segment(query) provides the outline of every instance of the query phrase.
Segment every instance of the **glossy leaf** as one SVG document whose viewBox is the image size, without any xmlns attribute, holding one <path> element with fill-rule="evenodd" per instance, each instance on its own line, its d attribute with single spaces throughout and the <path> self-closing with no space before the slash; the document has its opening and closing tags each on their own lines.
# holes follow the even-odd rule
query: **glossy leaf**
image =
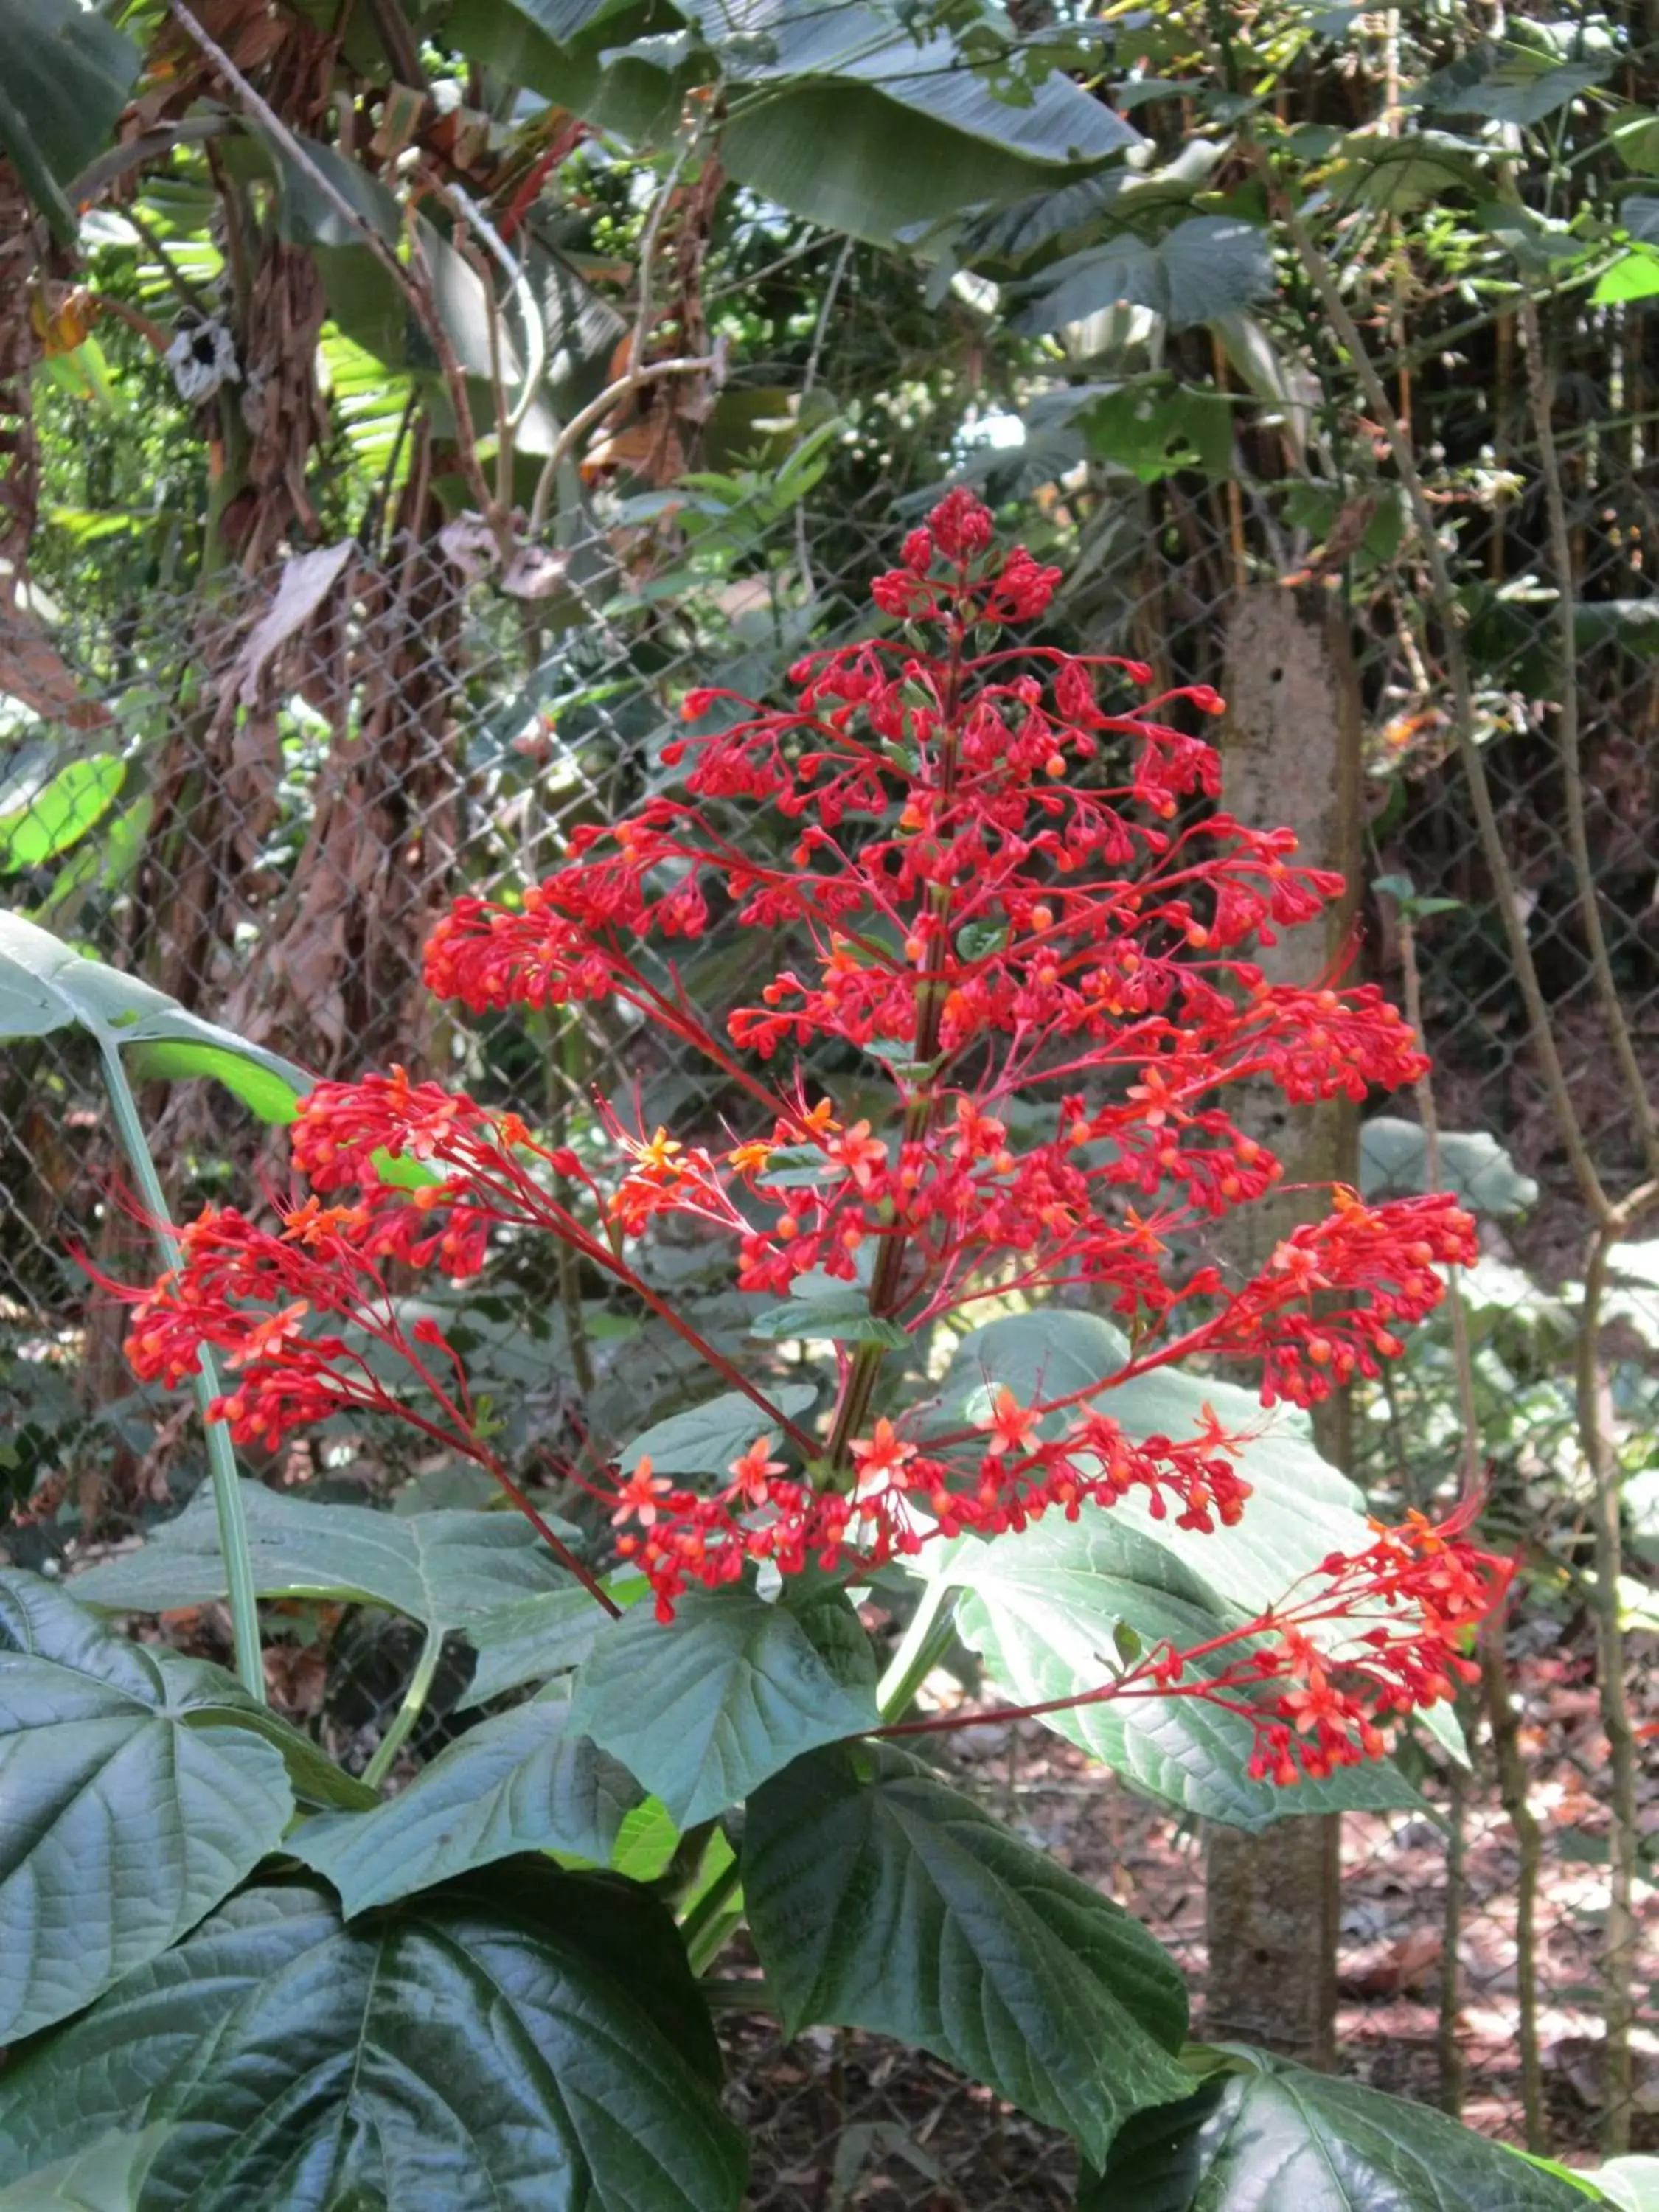
<svg viewBox="0 0 1659 2212">
<path fill-rule="evenodd" d="M 1362 2084 L 1309 2071 L 1263 2053 L 1249 2053 L 1240 2070 L 1208 2084 L 1185 2104 L 1139 2117 L 1125 2129 L 1102 2176 L 1079 2191 L 1079 2212 L 1583 2212 L 1583 2196 L 1512 2152 L 1424 2105 L 1397 2100 Z"/>
<path fill-rule="evenodd" d="M 0 2040 L 9 2041 L 61 2019 L 177 1940 L 278 1844 L 294 1808 L 280 1752 L 236 1722 L 252 1704 L 223 1670 L 161 1647 L 129 1645 L 49 1583 L 19 1571 L 0 1571 Z"/>
<path fill-rule="evenodd" d="M 570 1583 L 556 1589 L 529 1593 L 468 1617 L 465 1632 L 478 1658 L 464 1704 L 483 1705 L 508 1691 L 573 1669 L 587 1656 L 607 1617 L 586 1590 Z M 647 1588 L 643 1577 L 611 1577 L 606 1586 L 614 1601 L 625 1607 L 635 1601 Z"/>
<path fill-rule="evenodd" d="M 643 1456 L 649 1455 L 655 1474 L 675 1476 L 705 1475 L 726 1476 L 730 1466 L 763 1433 L 775 1443 L 780 1433 L 744 1392 L 728 1391 L 653 1425 L 634 1438 L 620 1456 L 622 1472 L 631 1473 Z M 812 1384 L 782 1383 L 765 1386 L 768 1397 L 784 1419 L 793 1419 L 813 1404 L 818 1391 Z"/>
<path fill-rule="evenodd" d="M 671 1624 L 659 1623 L 651 1607 L 637 1607 L 601 1631 L 577 1676 L 570 1723 L 620 1760 L 685 1829 L 737 1803 L 805 1751 L 877 1726 L 874 1657 L 860 1630 L 855 1645 L 827 1615 L 848 1610 L 843 1599 L 795 1610 L 735 1588 L 685 1594 Z"/>
<path fill-rule="evenodd" d="M 446 1748 L 407 1787 L 371 1812 L 328 1814 L 307 1821 L 290 1843 L 294 1854 L 338 1890 L 348 1917 L 524 1851 L 548 1850 L 608 1864 L 623 1817 L 644 1796 L 625 1771 L 569 1728 L 568 1705 L 541 1698 L 484 1721 Z"/>
<path fill-rule="evenodd" d="M 718 2105 L 719 2055 L 672 1922 L 642 1892 L 608 1877 L 571 1876 L 522 1864 L 380 1916 L 362 1931 L 343 1928 L 331 1896 L 307 1882 L 244 1891 L 168 1954 L 136 1973 L 70 2026 L 15 2053 L 0 2084 L 0 2180 L 10 2180 L 67 2155 L 109 2127 L 167 2124 L 138 2201 L 140 2212 L 189 2204 L 191 2212 L 317 2212 L 383 2204 L 404 2212 L 736 2212 L 744 2181 L 742 2142 Z"/>
<path fill-rule="evenodd" d="M 1182 2096 L 1190 2081 L 1173 2057 L 1185 2033 L 1185 1985 L 1170 1960 L 1135 1921 L 944 1784 L 918 1760 L 885 1744 L 817 1751 L 767 1784 L 750 1800 L 741 1859 L 744 1890 L 757 1950 L 783 2009 L 786 2034 L 809 2022 L 859 2026 L 927 2049 L 1044 2122 L 1068 2130 L 1097 2161 L 1130 2112 Z"/>
<path fill-rule="evenodd" d="M 331 1598 L 382 1605 L 431 1627 L 451 1629 L 501 1606 L 506 1595 L 568 1589 L 568 1581 L 529 1523 L 515 1514 L 447 1510 L 400 1516 L 364 1507 L 318 1503 L 249 1480 L 242 1484 L 257 1594 L 262 1596 Z M 161 1526 L 142 1548 L 105 1562 L 76 1580 L 77 1596 L 107 1609 L 157 1612 L 208 1603 L 226 1595 L 212 1498 L 204 1486 L 173 1520 Z"/>
</svg>

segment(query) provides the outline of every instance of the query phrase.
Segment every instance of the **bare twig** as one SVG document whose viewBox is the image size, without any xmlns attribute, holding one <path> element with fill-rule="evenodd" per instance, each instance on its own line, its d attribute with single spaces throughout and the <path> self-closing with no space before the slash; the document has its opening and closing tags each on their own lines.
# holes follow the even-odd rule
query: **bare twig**
<svg viewBox="0 0 1659 2212">
<path fill-rule="evenodd" d="M 1372 416 L 1387 436 L 1401 482 L 1407 495 L 1430 574 L 1453 696 L 1455 733 L 1510 954 L 1528 1017 L 1530 1042 L 1537 1056 L 1559 1133 L 1591 1218 L 1601 1224 L 1612 1211 L 1573 1105 L 1526 931 L 1526 925 L 1494 809 L 1475 726 L 1474 683 L 1462 633 L 1459 606 L 1435 517 L 1407 434 L 1364 345 L 1331 267 L 1304 228 L 1284 189 L 1258 151 L 1273 210 L 1349 358 Z"/>
<path fill-rule="evenodd" d="M 539 538 L 545 526 L 553 488 L 561 465 L 575 450 L 587 432 L 633 392 L 661 378 L 709 371 L 719 373 L 724 368 L 724 348 L 719 344 L 710 355 L 647 364 L 617 379 L 567 422 L 545 461 L 535 491 L 526 534 L 532 541 Z"/>
<path fill-rule="evenodd" d="M 1516 1962 L 1517 1992 L 1517 2039 L 1526 2147 L 1534 2154 L 1546 2150 L 1537 2003 L 1538 1976 L 1536 1908 L 1541 1861 L 1541 1831 L 1529 1801 L 1528 1768 L 1520 1746 L 1519 1728 L 1504 1648 L 1504 1623 L 1501 1614 L 1486 1623 L 1480 1640 L 1481 1686 L 1497 1761 L 1500 1797 L 1516 1840 L 1518 1865 L 1516 1886 Z"/>
<path fill-rule="evenodd" d="M 1538 312 L 1530 296 L 1523 295 L 1518 308 L 1527 386 L 1540 474 L 1545 493 L 1560 663 L 1557 712 L 1558 746 L 1564 782 L 1568 842 L 1578 904 L 1595 989 L 1644 1152 L 1649 1176 L 1659 1175 L 1659 1126 L 1613 974 L 1588 842 L 1582 765 L 1574 570 L 1561 470 L 1553 440 L 1549 380 Z"/>
</svg>

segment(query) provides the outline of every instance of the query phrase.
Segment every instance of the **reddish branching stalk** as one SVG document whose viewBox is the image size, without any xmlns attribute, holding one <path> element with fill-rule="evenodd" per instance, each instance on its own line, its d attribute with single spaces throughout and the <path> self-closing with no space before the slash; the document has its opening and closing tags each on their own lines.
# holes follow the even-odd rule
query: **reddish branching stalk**
<svg viewBox="0 0 1659 2212">
<path fill-rule="evenodd" d="M 609 827 L 579 829 L 564 866 L 510 905 L 460 898 L 428 947 L 430 987 L 476 1012 L 618 1000 L 697 1052 L 760 1115 L 752 1134 L 718 1147 L 633 1127 L 603 1106 L 614 1169 L 538 1144 L 523 1121 L 401 1073 L 317 1087 L 295 1127 L 293 1163 L 313 1187 L 270 1231 L 221 1212 L 187 1231 L 185 1266 L 143 1300 L 130 1342 L 138 1371 L 177 1381 L 204 1342 L 224 1349 L 240 1380 L 222 1407 L 238 1434 L 266 1442 L 342 1407 L 399 1411 L 506 1477 L 474 1422 L 459 1363 L 433 1322 L 404 1334 L 379 1270 L 386 1257 L 459 1275 L 477 1271 L 493 1230 L 544 1231 L 629 1289 L 757 1407 L 757 1440 L 710 1486 L 672 1482 L 649 1462 L 593 1480 L 665 1620 L 688 1585 L 735 1583 L 754 1563 L 846 1572 L 914 1555 L 933 1536 L 1016 1531 L 1054 1508 L 1073 1518 L 1137 1491 L 1189 1529 L 1237 1522 L 1248 1498 L 1231 1437 L 1209 1413 L 1192 1437 L 1133 1437 L 1111 1415 L 1111 1390 L 1158 1366 L 1200 1355 L 1253 1363 L 1267 1403 L 1311 1404 L 1401 1350 L 1400 1333 L 1439 1302 L 1443 1267 L 1474 1258 L 1473 1222 L 1444 1196 L 1370 1206 L 1339 1187 L 1327 1218 L 1292 1230 L 1251 1281 L 1176 1260 L 1192 1232 L 1275 1187 L 1279 1164 L 1229 1117 L 1228 1091 L 1266 1079 L 1294 1103 L 1409 1084 L 1425 1066 L 1412 1031 L 1375 988 L 1273 985 L 1249 954 L 1340 896 L 1340 878 L 1298 865 L 1291 832 L 1253 830 L 1220 811 L 1218 755 L 1164 715 L 1215 714 L 1221 702 L 1198 687 L 1131 709 L 1104 702 L 1109 689 L 1151 681 L 1136 663 L 1005 645 L 1008 628 L 1041 616 L 1060 579 L 1020 549 L 998 552 L 987 510 L 960 491 L 948 495 L 872 594 L 901 633 L 809 655 L 791 671 L 793 704 L 773 710 L 713 690 L 686 697 L 687 734 L 664 750 L 684 784 Z M 1379 1723 L 1449 1692 L 1447 1653 L 1502 1571 L 1468 1546 L 1461 1522 L 1443 1538 L 1415 1526 L 1328 1570 L 1322 1592 L 1242 1632 L 1248 1653 L 1162 1655 L 1145 1676 L 1101 1688 L 1236 1699 L 1253 1715 L 1261 1770 L 1285 1780 L 1375 1749 Z M 784 1297 L 843 1285 L 879 1325 L 839 1355 L 837 1400 L 823 1439 L 793 1424 L 647 1282 L 629 1253 L 670 1215 L 730 1243 L 738 1287 Z M 1117 1374 L 1025 1403 L 988 1377 L 983 1413 L 952 1435 L 882 1401 L 888 1341 L 1012 1292 L 1036 1299 L 1077 1288 L 1103 1296 L 1133 1347 Z M 783 937 L 800 950 L 717 1030 L 681 987 L 672 949 L 726 926 Z M 829 1041 L 862 1049 L 891 1078 L 890 1116 L 848 1121 L 808 1079 L 806 1055 Z M 719 826 L 744 804 L 782 823 L 785 859 Z M 358 1347 L 365 1336 L 404 1361 L 423 1396 L 395 1398 Z M 435 1179 L 411 1195 L 380 1182 L 374 1158 L 423 1160 Z M 1430 1584 L 1461 1575 L 1456 1602 L 1438 1603 Z M 1334 1662 L 1331 1622 L 1355 1625 Z"/>
</svg>

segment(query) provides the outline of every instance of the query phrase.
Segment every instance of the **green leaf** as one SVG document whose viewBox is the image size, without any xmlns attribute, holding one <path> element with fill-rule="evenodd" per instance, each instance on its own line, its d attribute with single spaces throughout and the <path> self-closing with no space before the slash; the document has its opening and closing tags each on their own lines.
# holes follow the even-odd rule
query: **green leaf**
<svg viewBox="0 0 1659 2212">
<path fill-rule="evenodd" d="M 308 1091 L 312 1080 L 293 1063 L 188 1012 L 154 987 L 78 953 L 18 914 L 0 910 L 0 1039 L 42 1035 L 77 1024 L 98 1038 L 125 1046 L 161 1045 L 231 1056 L 273 1078 L 293 1095 Z M 186 1068 L 187 1073 L 220 1073 L 218 1066 L 198 1063 Z"/>
<path fill-rule="evenodd" d="M 912 39 L 873 6 L 824 8 L 816 0 L 787 0 L 766 15 L 771 56 L 722 54 L 729 72 L 764 89 L 733 92 L 722 149 L 732 175 L 813 222 L 880 243 L 890 242 L 901 230 L 957 214 L 966 205 L 1007 198 L 1086 173 L 1140 139 L 1129 125 L 1057 70 L 1036 85 L 1028 106 L 1003 101 L 945 37 Z M 685 0 L 712 38 L 726 15 L 722 0 Z"/>
<path fill-rule="evenodd" d="M 1150 1546 L 1182 1569 L 1236 1622 L 1258 1618 L 1332 1553 L 1364 1552 L 1373 1540 L 1360 1491 L 1319 1454 L 1306 1416 L 1283 1407 L 1266 1412 L 1255 1395 L 1228 1383 L 1165 1368 L 1114 1386 L 1109 1379 L 1124 1363 L 1127 1348 L 1120 1333 L 1099 1317 L 1056 1308 L 990 1323 L 964 1340 L 950 1365 L 929 1427 L 944 1433 L 984 1419 L 1000 1385 L 1010 1387 L 1022 1405 L 1068 1395 L 1097 1379 L 1107 1382 L 1088 1402 L 1137 1440 L 1191 1438 L 1212 1410 L 1226 1434 L 1242 1438 L 1231 1458 L 1253 1490 L 1238 1524 L 1205 1532 L 1178 1528 L 1174 1516 L 1156 1519 L 1143 1492 L 1133 1492 L 1111 1508 L 1090 1509 L 1092 1526 L 1106 1525 L 1122 1545 Z M 1464 1758 L 1462 1734 L 1449 1705 L 1423 1714 L 1423 1725 L 1453 1757 Z M 1135 1580 L 1150 1580 L 1137 1548 L 1126 1554 Z M 1069 1412 L 1046 1418 L 1042 1433 L 1054 1435 L 1074 1415 Z M 1334 1644 L 1352 1633 L 1351 1624 L 1334 1624 L 1328 1632 Z"/>
<path fill-rule="evenodd" d="M 638 1607 L 603 1629 L 577 1675 L 570 1724 L 624 1764 L 685 1829 L 735 1804 L 801 1753 L 878 1725 L 873 1654 L 860 1630 L 860 1657 L 827 1616 L 847 1607 L 844 1598 L 794 1610 L 737 1588 L 685 1594 L 672 1623 L 660 1623 L 651 1608 Z"/>
<path fill-rule="evenodd" d="M 311 1085 L 306 1079 L 297 1086 L 273 1068 L 240 1053 L 209 1044 L 174 1042 L 141 1045 L 133 1050 L 134 1073 L 143 1080 L 182 1080 L 207 1077 L 217 1081 L 266 1124 L 286 1127 L 295 1120 L 300 1100 Z"/>
<path fill-rule="evenodd" d="M 1648 108 L 1622 107 L 1606 117 L 1603 128 L 1624 167 L 1638 174 L 1650 177 L 1659 172 L 1659 115 Z"/>
<path fill-rule="evenodd" d="M 744 1392 L 729 1391 L 657 1424 L 635 1438 L 622 1453 L 619 1464 L 623 1474 L 633 1472 L 641 1457 L 649 1456 L 654 1472 L 666 1476 L 726 1475 L 732 1464 L 763 1434 L 775 1445 L 780 1433 Z M 816 1385 L 785 1383 L 769 1387 L 767 1394 L 782 1418 L 791 1420 L 811 1407 L 818 1395 Z"/>
<path fill-rule="evenodd" d="M 1445 132 L 1424 130 L 1395 137 L 1381 137 L 1364 131 L 1351 133 L 1342 142 L 1331 189 L 1339 198 L 1357 200 L 1378 210 L 1402 214 L 1437 200 L 1452 189 L 1486 190 L 1482 151 L 1479 146 Z"/>
<path fill-rule="evenodd" d="M 1610 72 L 1613 59 L 1569 62 L 1549 67 L 1542 57 L 1523 52 L 1510 56 L 1490 73 L 1432 103 L 1444 112 L 1479 114 L 1492 121 L 1525 128 L 1537 124 L 1600 84 Z"/>
<path fill-rule="evenodd" d="M 1651 297 L 1659 292 L 1659 254 L 1640 250 L 1624 254 L 1601 274 L 1590 296 L 1593 304 L 1615 304 Z"/>
<path fill-rule="evenodd" d="M 468 1616 L 465 1632 L 477 1655 L 477 1664 L 463 1704 L 469 1706 L 487 1704 L 506 1692 L 575 1668 L 587 1656 L 607 1617 L 580 1585 L 568 1584 L 556 1589 L 532 1592 Z M 614 1601 L 625 1607 L 636 1601 L 647 1587 L 642 1577 L 626 1574 L 610 1577 L 605 1585 Z"/>
<path fill-rule="evenodd" d="M 50 1584 L 21 1571 L 0 1570 L 0 1778 L 6 1815 L 0 1831 L 0 2040 L 10 2041 L 64 2017 L 176 1941 L 278 1844 L 294 1807 L 280 1753 L 236 1723 L 241 1710 L 258 1710 L 223 1670 L 160 1647 L 131 1645 Z"/>
<path fill-rule="evenodd" d="M 895 1349 L 903 1349 L 910 1341 L 905 1329 L 896 1322 L 870 1314 L 866 1291 L 855 1285 L 836 1285 L 820 1297 L 793 1297 L 759 1314 L 749 1323 L 750 1334 L 769 1340 L 799 1339 L 875 1344 Z"/>
<path fill-rule="evenodd" d="M 1188 327 L 1245 307 L 1273 290 L 1273 261 L 1268 239 L 1258 227 L 1234 216 L 1203 216 L 1181 222 L 1156 244 L 1124 232 L 1055 262 L 1033 279 L 1009 289 L 1012 329 L 1030 333 L 1049 332 L 1119 303 L 1145 307 L 1162 315 L 1174 328 Z"/>
<path fill-rule="evenodd" d="M 0 150 L 9 155 L 27 192 L 63 246 L 74 246 L 79 218 L 66 189 L 106 145 L 137 77 L 143 59 L 136 45 L 97 11 L 70 0 L 0 0 L 0 52 L 5 55 L 5 72 L 0 85 Z"/>
<path fill-rule="evenodd" d="M 1492 1218 L 1524 1212 L 1538 1200 L 1538 1183 L 1518 1170 L 1507 1150 L 1487 1132 L 1441 1133 L 1437 1144 L 1440 1188 L 1455 1195 L 1461 1204 Z M 1428 1192 L 1432 1187 L 1425 1133 L 1421 1124 L 1384 1115 L 1362 1123 L 1360 1133 L 1360 1188 L 1366 1199 Z"/>
<path fill-rule="evenodd" d="M 447 1748 L 397 1796 L 371 1812 L 330 1814 L 307 1820 L 290 1843 L 294 1855 L 337 1888 L 348 1917 L 523 1851 L 556 1851 L 604 1865 L 609 1863 L 623 1817 L 643 1796 L 627 1772 L 570 1729 L 568 1705 L 540 1698 L 482 1723 Z"/>
<path fill-rule="evenodd" d="M 577 1876 L 521 1864 L 385 1913 L 361 1930 L 343 1927 L 331 1896 L 309 1882 L 253 1888 L 234 1898 L 171 1953 L 138 1971 L 75 2023 L 13 2055 L 0 2084 L 0 2179 L 12 2179 L 73 2152 L 107 2127 L 166 2124 L 139 2200 L 141 2212 L 336 2212 L 395 2206 L 398 2212 L 737 2212 L 744 2181 L 743 2142 L 718 2106 L 719 2054 L 672 1921 L 642 1892 L 608 1876 Z"/>
<path fill-rule="evenodd" d="M 907 1754 L 882 1745 L 837 1747 L 808 1755 L 757 1791 L 749 1806 L 740 1864 L 751 1930 L 768 1979 L 782 2005 L 786 2035 L 811 2022 L 857 2026 L 926 2048 L 1040 2119 L 1069 2130 L 1097 2162 L 1130 2112 L 1182 2095 L 1190 2081 L 1172 2056 L 1185 2035 L 1185 1984 L 1161 1947 L 1120 1909 L 1015 1836 Z"/>
<path fill-rule="evenodd" d="M 1604 2199 L 1626 2212 L 1659 2212 L 1659 2158 L 1642 2155 L 1620 2157 L 1576 2178 L 1598 2190 Z"/>
<path fill-rule="evenodd" d="M 1079 2212 L 1583 2212 L 1583 2197 L 1568 2185 L 1532 2166 L 1517 2154 L 1424 2105 L 1397 2100 L 1362 2084 L 1309 2071 L 1261 2052 L 1238 2054 L 1244 2069 L 1209 2083 L 1184 2104 L 1136 2118 L 1123 2131 L 1102 2175 L 1079 2191 Z"/>
<path fill-rule="evenodd" d="M 1119 1520 L 1115 1510 L 1091 1510 L 1073 1523 L 1053 1516 L 1018 1535 L 958 1544 L 940 1571 L 963 1588 L 954 1621 L 963 1643 L 981 1653 L 994 1680 L 1018 1702 L 1035 1705 L 1097 1690 L 1110 1681 L 1125 1630 L 1133 1652 L 1164 1643 L 1190 1650 L 1239 1625 L 1237 1611 L 1223 1606 L 1194 1575 Z M 1291 1789 L 1248 1778 L 1254 1735 L 1244 1716 L 1196 1697 L 1134 1694 L 1043 1716 L 1044 1723 L 1144 1791 L 1188 1814 L 1255 1831 L 1283 1818 L 1330 1811 L 1417 1805 L 1421 1797 L 1390 1763 L 1371 1762 Z M 1237 1646 L 1189 1665 L 1188 1679 L 1213 1677 L 1241 1653 Z"/>
<path fill-rule="evenodd" d="M 453 1629 L 501 1607 L 507 1594 L 568 1589 L 568 1580 L 528 1522 L 515 1515 L 453 1510 L 400 1516 L 359 1506 L 318 1503 L 246 1480 L 242 1486 L 257 1594 L 263 1596 L 332 1598 L 386 1606 L 430 1628 Z M 157 1529 L 143 1548 L 106 1561 L 77 1578 L 75 1589 L 82 1601 L 110 1609 L 159 1612 L 214 1601 L 226 1591 L 213 1498 L 204 1485 L 179 1515 Z"/>
<path fill-rule="evenodd" d="M 158 2124 L 139 2134 L 115 2133 L 103 2135 L 88 2148 L 0 2191 L 0 2212 L 132 2212 L 146 2173 L 167 2130 Z"/>
<path fill-rule="evenodd" d="M 1079 414 L 1092 455 L 1131 471 L 1141 482 L 1153 482 L 1181 470 L 1198 469 L 1215 481 L 1229 475 L 1233 454 L 1233 407 L 1224 395 L 1170 385 L 1164 380 L 1139 380 L 1089 406 Z"/>
<path fill-rule="evenodd" d="M 70 761 L 20 806 L 9 807 L 0 817 L 0 870 L 20 870 L 40 866 L 72 846 L 101 818 L 118 795 L 126 776 L 125 763 L 115 756 L 103 756 Z"/>
</svg>

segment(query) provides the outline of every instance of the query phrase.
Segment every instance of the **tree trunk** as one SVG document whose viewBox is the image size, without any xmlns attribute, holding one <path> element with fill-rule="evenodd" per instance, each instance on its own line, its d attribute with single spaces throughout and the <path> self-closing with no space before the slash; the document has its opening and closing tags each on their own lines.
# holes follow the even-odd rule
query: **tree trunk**
<svg viewBox="0 0 1659 2212">
<path fill-rule="evenodd" d="M 1304 861 L 1344 873 L 1350 893 L 1329 911 L 1326 928 L 1303 927 L 1257 956 L 1270 981 L 1310 985 L 1339 965 L 1354 926 L 1360 867 L 1360 708 L 1346 626 L 1322 592 L 1299 595 L 1273 585 L 1241 592 L 1227 625 L 1224 688 L 1230 708 L 1223 730 L 1224 807 L 1248 823 L 1294 827 Z M 1260 1837 L 1213 1826 L 1206 1833 L 1208 1982 L 1205 2032 L 1212 2039 L 1248 2040 L 1316 2067 L 1334 2063 L 1340 1887 L 1340 1823 L 1334 1816 L 1288 1818 Z M 1234 1110 L 1241 1127 L 1281 1158 L 1287 1186 L 1315 1185 L 1266 1200 L 1237 1216 L 1229 1256 L 1238 1268 L 1255 1273 L 1292 1224 L 1326 1210 L 1322 1184 L 1358 1180 L 1358 1116 L 1346 1100 L 1291 1109 L 1270 1085 L 1242 1095 Z M 1315 1435 L 1325 1456 L 1345 1467 L 1351 1458 L 1347 1406 L 1340 1395 L 1316 1410 Z"/>
</svg>

